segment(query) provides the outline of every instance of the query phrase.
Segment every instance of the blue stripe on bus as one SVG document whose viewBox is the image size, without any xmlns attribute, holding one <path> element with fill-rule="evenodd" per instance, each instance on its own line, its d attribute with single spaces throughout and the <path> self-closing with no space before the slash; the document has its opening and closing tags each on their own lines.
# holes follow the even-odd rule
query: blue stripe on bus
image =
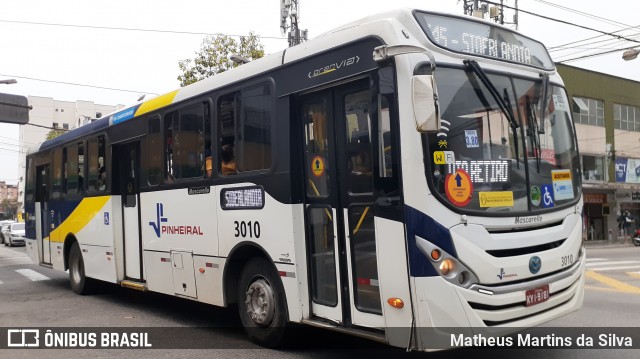
<svg viewBox="0 0 640 359">
<path fill-rule="evenodd" d="M 438 276 L 438 273 L 427 257 L 417 246 L 415 237 L 419 236 L 429 241 L 456 258 L 457 254 L 455 250 L 449 230 L 427 215 L 409 206 L 405 205 L 405 218 L 407 239 L 408 247 L 410 275 L 416 277 Z"/>
<path fill-rule="evenodd" d="M 128 120 L 133 118 L 135 115 L 136 111 L 140 105 L 139 103 L 138 105 L 125 109 L 119 112 L 112 115 L 111 116 L 111 123 L 114 124 L 120 123 Z"/>
</svg>

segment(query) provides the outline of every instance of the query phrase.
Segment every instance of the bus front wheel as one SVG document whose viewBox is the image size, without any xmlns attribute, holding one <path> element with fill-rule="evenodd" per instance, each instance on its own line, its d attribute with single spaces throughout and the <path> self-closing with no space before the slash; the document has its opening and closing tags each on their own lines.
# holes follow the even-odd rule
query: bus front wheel
<svg viewBox="0 0 640 359">
<path fill-rule="evenodd" d="M 83 257 L 80 248 L 77 242 L 74 242 L 69 253 L 69 276 L 72 290 L 74 293 L 83 295 L 91 292 L 93 280 L 89 278 L 86 278 Z"/>
<path fill-rule="evenodd" d="M 286 303 L 283 285 L 272 264 L 264 258 L 253 258 L 244 266 L 238 288 L 238 308 L 241 321 L 250 340 L 259 345 L 271 348 L 277 347 L 283 344 L 287 322 Z"/>
</svg>

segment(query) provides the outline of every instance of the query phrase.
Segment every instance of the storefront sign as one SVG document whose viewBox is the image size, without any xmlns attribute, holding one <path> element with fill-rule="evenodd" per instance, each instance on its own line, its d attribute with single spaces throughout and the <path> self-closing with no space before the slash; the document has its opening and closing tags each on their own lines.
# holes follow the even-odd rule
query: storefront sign
<svg viewBox="0 0 640 359">
<path fill-rule="evenodd" d="M 627 183 L 640 183 L 640 159 L 618 157 L 615 161 L 615 174 L 616 182 Z"/>
<path fill-rule="evenodd" d="M 625 182 L 626 180 L 627 158 L 619 157 L 617 157 L 615 161 L 615 178 L 616 182 Z"/>
<path fill-rule="evenodd" d="M 628 191 L 619 191 L 615 193 L 615 196 L 616 202 L 635 202 L 640 203 L 640 191 L 636 191 L 632 192 Z"/>
<path fill-rule="evenodd" d="M 606 199 L 606 194 L 598 193 L 585 193 L 584 196 L 584 203 L 587 204 L 602 204 L 607 202 Z"/>
</svg>

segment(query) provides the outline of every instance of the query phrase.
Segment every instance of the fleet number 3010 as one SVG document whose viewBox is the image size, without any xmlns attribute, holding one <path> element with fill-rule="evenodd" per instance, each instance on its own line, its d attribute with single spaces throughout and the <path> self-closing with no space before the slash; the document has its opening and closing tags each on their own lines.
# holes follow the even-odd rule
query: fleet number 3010
<svg viewBox="0 0 640 359">
<path fill-rule="evenodd" d="M 258 221 L 251 221 L 247 222 L 243 221 L 234 221 L 234 228 L 235 234 L 234 232 L 235 237 L 252 238 L 260 238 L 261 231 L 260 229 L 260 225 Z"/>
<path fill-rule="evenodd" d="M 566 256 L 562 256 L 561 259 L 561 265 L 562 267 L 567 266 L 573 264 L 574 260 L 574 256 L 572 255 L 568 255 Z"/>
</svg>

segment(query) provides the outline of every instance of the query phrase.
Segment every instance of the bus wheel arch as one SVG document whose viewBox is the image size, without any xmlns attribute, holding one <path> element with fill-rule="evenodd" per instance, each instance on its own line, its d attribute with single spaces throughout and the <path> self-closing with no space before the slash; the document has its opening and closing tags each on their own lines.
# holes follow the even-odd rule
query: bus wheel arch
<svg viewBox="0 0 640 359">
<path fill-rule="evenodd" d="M 225 268 L 225 293 L 227 293 L 227 303 L 237 303 L 240 318 L 247 334 L 253 342 L 266 347 L 278 347 L 284 342 L 288 316 L 286 298 L 282 281 L 272 260 L 260 246 L 245 243 L 232 250 Z M 234 298 L 230 298 L 233 294 Z"/>
<path fill-rule="evenodd" d="M 67 270 L 69 269 L 69 257 L 72 245 L 77 242 L 77 241 L 76 237 L 72 234 L 68 234 L 66 238 L 65 239 L 63 247 L 63 253 L 64 269 Z"/>
<path fill-rule="evenodd" d="M 80 245 L 73 235 L 69 235 L 65 240 L 64 250 L 65 256 L 65 268 L 68 269 L 71 288 L 74 293 L 82 295 L 90 294 L 94 291 L 96 284 L 94 279 L 86 277 L 85 266 Z"/>
<path fill-rule="evenodd" d="M 270 257 L 262 247 L 255 243 L 251 242 L 241 242 L 232 248 L 228 255 L 224 268 L 223 276 L 224 290 L 224 300 L 225 306 L 238 302 L 237 297 L 237 289 L 242 271 L 245 265 L 251 258 L 258 257 L 262 257 L 269 261 L 272 261 Z"/>
</svg>

